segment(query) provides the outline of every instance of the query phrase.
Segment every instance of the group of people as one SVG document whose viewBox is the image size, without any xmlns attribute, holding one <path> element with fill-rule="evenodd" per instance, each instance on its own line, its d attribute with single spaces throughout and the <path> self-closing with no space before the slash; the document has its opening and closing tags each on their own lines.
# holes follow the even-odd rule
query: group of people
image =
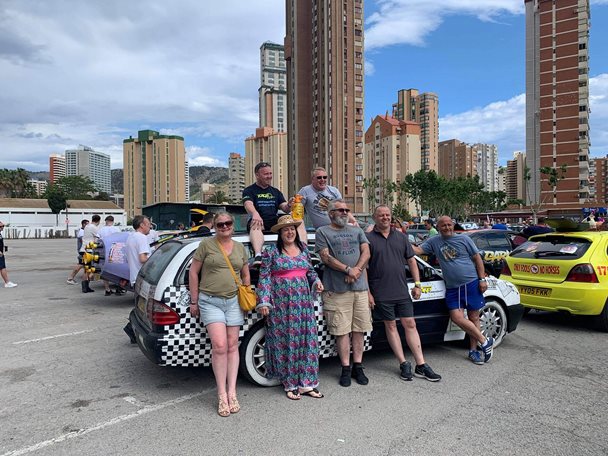
<svg viewBox="0 0 608 456">
<path fill-rule="evenodd" d="M 442 379 L 425 360 L 414 316 L 413 302 L 422 296 L 419 270 L 414 255 L 433 252 L 439 259 L 448 287 L 446 298 L 452 320 L 469 335 L 471 342 L 468 358 L 475 364 L 482 364 L 492 359 L 494 341 L 480 333 L 479 311 L 484 304 L 483 294 L 487 288 L 483 264 L 478 250 L 468 237 L 454 235 L 454 224 L 449 216 L 440 217 L 437 225 L 438 235 L 431 237 L 418 247 L 410 244 L 406 235 L 391 225 L 391 208 L 383 204 L 374 209 L 374 228 L 366 233 L 358 225 L 338 189 L 329 185 L 326 169 L 316 167 L 311 174 L 311 184 L 297 192 L 316 231 L 314 247 L 325 267 L 321 281 L 312 264 L 303 222 L 288 215 L 279 216 L 279 210 L 290 212 L 294 199 L 287 200 L 279 190 L 271 186 L 272 170 L 269 163 L 263 162 L 255 166 L 256 182 L 243 191 L 244 206 L 249 215 L 248 229 L 255 257 L 253 265 L 260 264 L 256 309 L 267 321 L 265 356 L 268 377 L 279 379 L 289 400 L 299 400 L 304 396 L 320 399 L 324 396 L 319 390 L 319 358 L 315 294 L 322 293 L 324 317 L 330 334 L 334 336 L 341 366 L 339 385 L 349 388 L 353 379 L 361 386 L 370 382 L 363 369 L 364 335 L 372 330 L 372 311 L 384 324 L 389 343 L 398 361 L 400 378 L 410 382 L 415 376 L 434 382 Z M 249 286 L 251 282 L 245 247 L 233 239 L 234 221 L 232 214 L 221 212 L 214 217 L 215 236 L 203 239 L 195 254 L 189 275 L 190 313 L 202 319 L 212 343 L 212 365 L 218 389 L 218 415 L 225 417 L 241 411 L 235 387 L 239 360 L 238 337 L 244 318 L 237 299 L 238 282 L 229 270 L 239 271 L 241 284 Z M 396 325 L 397 318 L 401 322 L 415 364 L 406 359 Z M 264 233 L 278 233 L 277 243 L 263 250 Z M 407 269 L 415 282 L 413 288 L 408 287 Z"/>
</svg>

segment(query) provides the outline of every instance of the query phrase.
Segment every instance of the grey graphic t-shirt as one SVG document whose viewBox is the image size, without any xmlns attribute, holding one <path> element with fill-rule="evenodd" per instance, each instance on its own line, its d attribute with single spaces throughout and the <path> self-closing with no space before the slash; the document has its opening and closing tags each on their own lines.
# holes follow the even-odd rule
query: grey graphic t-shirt
<svg viewBox="0 0 608 456">
<path fill-rule="evenodd" d="M 480 251 L 468 236 L 460 234 L 455 234 L 447 239 L 442 236 L 433 236 L 424 241 L 420 246 L 425 253 L 435 255 L 439 261 L 447 288 L 455 288 L 478 278 L 477 271 L 471 257 Z"/>
<path fill-rule="evenodd" d="M 325 206 L 319 204 L 322 200 L 325 203 L 333 200 L 342 199 L 342 195 L 337 188 L 330 186 L 321 191 L 316 190 L 311 184 L 300 189 L 298 193 L 303 197 L 303 203 L 310 220 L 315 228 L 328 225 L 331 223 Z"/>
<path fill-rule="evenodd" d="M 319 252 L 325 248 L 329 249 L 330 255 L 346 265 L 354 267 L 359 259 L 361 245 L 370 243 L 361 228 L 348 225 L 342 229 L 335 229 L 328 225 L 320 228 L 316 231 L 315 242 L 315 251 Z M 341 271 L 337 271 L 329 267 L 325 267 L 323 274 L 323 284 L 326 291 L 340 292 L 353 291 L 366 291 L 368 287 L 365 273 L 360 278 L 355 282 L 351 284 L 345 283 L 345 273 Z"/>
</svg>

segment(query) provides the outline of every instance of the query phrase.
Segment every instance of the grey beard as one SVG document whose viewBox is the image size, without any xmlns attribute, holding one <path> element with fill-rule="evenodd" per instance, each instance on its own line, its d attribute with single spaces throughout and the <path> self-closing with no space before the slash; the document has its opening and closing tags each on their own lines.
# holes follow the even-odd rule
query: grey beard
<svg viewBox="0 0 608 456">
<path fill-rule="evenodd" d="M 348 221 L 348 217 L 345 217 L 335 216 L 332 221 L 337 225 L 341 227 L 345 227 L 346 226 Z"/>
</svg>

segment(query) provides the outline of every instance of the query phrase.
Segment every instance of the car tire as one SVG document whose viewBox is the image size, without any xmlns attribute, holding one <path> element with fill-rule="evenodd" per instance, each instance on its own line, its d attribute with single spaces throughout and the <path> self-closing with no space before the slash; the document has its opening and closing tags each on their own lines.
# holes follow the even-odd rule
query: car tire
<svg viewBox="0 0 608 456">
<path fill-rule="evenodd" d="M 279 385 L 280 381 L 276 379 L 270 379 L 266 377 L 266 372 L 264 350 L 265 343 L 266 327 L 263 320 L 249 329 L 246 333 L 241 342 L 240 349 L 240 372 L 247 380 L 257 385 L 268 387 Z"/>
<path fill-rule="evenodd" d="M 494 338 L 494 347 L 499 346 L 507 332 L 507 315 L 501 304 L 494 300 L 487 300 L 485 306 L 480 311 L 480 324 L 482 333 L 487 337 L 490 336 Z"/>
<path fill-rule="evenodd" d="M 596 318 L 596 325 L 597 329 L 603 332 L 608 332 L 608 301 L 607 301 L 604 306 L 602 311 Z"/>
</svg>

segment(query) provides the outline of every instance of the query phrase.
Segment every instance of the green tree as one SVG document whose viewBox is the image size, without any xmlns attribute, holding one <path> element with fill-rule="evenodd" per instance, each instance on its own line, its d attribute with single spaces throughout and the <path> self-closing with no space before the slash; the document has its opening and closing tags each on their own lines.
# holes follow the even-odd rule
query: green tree
<svg viewBox="0 0 608 456">
<path fill-rule="evenodd" d="M 105 192 L 100 192 L 92 198 L 95 200 L 104 201 L 111 201 L 111 198 L 109 194 Z"/>
<path fill-rule="evenodd" d="M 370 213 L 374 210 L 376 205 L 378 204 L 378 200 L 376 197 L 376 191 L 379 187 L 379 181 L 376 177 L 364 178 L 362 187 L 366 190 L 366 195 L 368 203 L 368 206 Z"/>
<path fill-rule="evenodd" d="M 58 214 L 67 207 L 67 198 L 65 193 L 62 187 L 57 184 L 50 184 L 47 188 L 43 196 L 47 199 L 47 202 L 51 210 L 56 216 L 56 223 L 58 226 Z"/>
<path fill-rule="evenodd" d="M 34 198 L 37 196 L 34 188 L 30 182 L 28 182 L 30 178 L 28 173 L 25 169 L 19 168 L 16 170 L 0 169 L 0 197 L 17 198 Z"/>
<path fill-rule="evenodd" d="M 211 200 L 217 204 L 221 204 L 227 200 L 227 196 L 224 191 L 218 190 L 212 194 L 211 199 Z"/>
<path fill-rule="evenodd" d="M 67 176 L 59 178 L 56 183 L 63 191 L 67 199 L 74 200 L 87 200 L 92 199 L 93 194 L 97 193 L 97 189 L 94 182 L 88 177 L 78 175 L 76 176 Z"/>
</svg>

